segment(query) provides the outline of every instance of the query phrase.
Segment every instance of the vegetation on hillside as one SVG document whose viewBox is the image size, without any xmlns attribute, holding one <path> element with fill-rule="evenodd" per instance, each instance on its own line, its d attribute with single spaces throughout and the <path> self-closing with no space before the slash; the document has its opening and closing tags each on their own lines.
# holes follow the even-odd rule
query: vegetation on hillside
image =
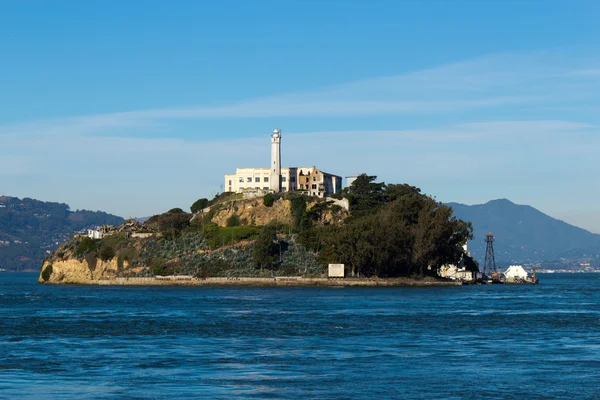
<svg viewBox="0 0 600 400">
<path fill-rule="evenodd" d="M 342 195 L 350 200 L 351 216 L 342 226 L 309 226 L 306 230 L 303 219 L 297 222 L 302 243 L 317 254 L 320 263 L 344 263 L 349 269 L 350 275 L 389 277 L 419 275 L 436 275 L 439 267 L 445 264 L 457 264 L 465 257 L 461 245 L 472 238 L 472 225 L 454 217 L 451 208 L 421 193 L 420 189 L 407 185 L 387 185 L 375 182 L 376 177 L 363 174 L 357 178 L 349 188 L 344 189 Z"/>
<path fill-rule="evenodd" d="M 349 199 L 352 214 L 342 223 L 323 224 L 322 214 L 339 207 L 328 201 L 315 201 L 299 193 L 272 195 L 266 201 L 271 205 L 281 197 L 289 201 L 291 226 L 274 220 L 264 226 L 249 226 L 234 213 L 227 219 L 226 226 L 219 226 L 212 222 L 213 213 L 226 202 L 237 201 L 234 194 L 220 195 L 210 201 L 199 200 L 192 205 L 191 210 L 197 210 L 195 216 L 177 208 L 149 218 L 143 228 L 158 235 L 144 240 L 132 239 L 124 234 L 110 235 L 101 240 L 75 238 L 73 243 L 66 244 L 53 257 L 68 255 L 87 260 L 91 271 L 96 267 L 96 260 L 105 261 L 118 258 L 119 270 L 115 272 L 121 276 L 138 276 L 184 274 L 200 277 L 213 276 L 271 276 L 286 275 L 321 276 L 325 274 L 327 263 L 345 263 L 348 275 L 388 277 L 436 275 L 439 265 L 455 264 L 465 257 L 460 246 L 473 236 L 471 224 L 454 218 L 452 209 L 421 193 L 419 189 L 408 185 L 386 185 L 377 181 L 375 176 L 362 175 L 340 195 Z M 212 207 L 206 214 L 201 212 L 207 207 Z"/>
</svg>

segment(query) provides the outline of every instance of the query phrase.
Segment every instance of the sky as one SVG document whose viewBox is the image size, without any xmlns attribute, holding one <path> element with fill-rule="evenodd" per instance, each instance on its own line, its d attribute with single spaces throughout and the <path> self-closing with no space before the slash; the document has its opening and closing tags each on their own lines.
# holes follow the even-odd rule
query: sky
<svg viewBox="0 0 600 400">
<path fill-rule="evenodd" d="M 600 2 L 592 0 L 466 1 L 437 0 L 411 1 L 382 0 L 224 1 L 19 1 L 0 1 L 0 194 L 67 203 L 74 209 L 102 210 L 125 217 L 151 216 L 177 206 L 186 209 L 198 198 L 211 197 L 222 190 L 223 176 L 239 167 L 268 167 L 272 129 L 282 128 L 282 166 L 313 166 L 344 177 L 365 172 L 387 183 L 410 183 L 440 201 L 478 204 L 499 198 L 533 206 L 554 217 L 600 234 Z"/>
</svg>

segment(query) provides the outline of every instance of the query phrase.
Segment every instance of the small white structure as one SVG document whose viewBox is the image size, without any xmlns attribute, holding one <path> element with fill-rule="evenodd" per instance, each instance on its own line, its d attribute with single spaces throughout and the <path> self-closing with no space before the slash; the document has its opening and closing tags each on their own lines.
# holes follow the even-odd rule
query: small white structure
<svg viewBox="0 0 600 400">
<path fill-rule="evenodd" d="M 345 276 L 345 271 L 344 264 L 329 264 L 328 267 L 328 277 L 331 278 L 344 278 Z"/>
<path fill-rule="evenodd" d="M 474 280 L 474 275 L 473 271 L 465 270 L 467 269 L 463 268 L 462 269 L 455 271 L 454 278 L 450 278 L 453 279 L 464 281 L 470 281 Z"/>
<path fill-rule="evenodd" d="M 508 282 L 523 281 L 527 279 L 528 275 L 524 268 L 520 265 L 511 265 L 509 267 L 504 274 L 505 277 Z"/>
<path fill-rule="evenodd" d="M 103 233 L 98 229 L 88 229 L 87 234 L 89 238 L 96 239 L 102 239 L 103 235 Z"/>
</svg>

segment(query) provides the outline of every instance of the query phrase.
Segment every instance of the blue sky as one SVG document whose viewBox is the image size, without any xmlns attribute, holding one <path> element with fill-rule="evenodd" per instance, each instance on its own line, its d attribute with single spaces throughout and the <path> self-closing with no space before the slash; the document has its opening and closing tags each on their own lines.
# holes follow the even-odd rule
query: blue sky
<svg viewBox="0 0 600 400">
<path fill-rule="evenodd" d="M 344 176 L 367 171 L 388 183 L 412 183 L 440 200 L 473 204 L 503 197 L 536 207 L 555 217 L 600 233 L 600 160 L 600 40 L 600 1 L 309 1 L 62 1 L 16 1 L 0 4 L 0 194 L 65 202 L 73 208 L 99 209 L 125 216 L 148 216 L 176 206 L 186 208 L 199 197 L 209 197 L 221 190 L 223 175 L 241 167 L 265 166 L 269 156 L 269 134 L 275 126 L 283 129 L 283 165 L 317 165 L 324 170 Z"/>
</svg>

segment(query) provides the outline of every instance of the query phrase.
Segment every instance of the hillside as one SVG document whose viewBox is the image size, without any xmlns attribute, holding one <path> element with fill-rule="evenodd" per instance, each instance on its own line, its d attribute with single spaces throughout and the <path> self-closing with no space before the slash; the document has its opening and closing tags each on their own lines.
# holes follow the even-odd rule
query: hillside
<svg viewBox="0 0 600 400">
<path fill-rule="evenodd" d="M 576 259 L 600 255 L 600 235 L 595 234 L 551 217 L 530 206 L 515 204 L 503 198 L 479 205 L 467 205 L 455 203 L 448 203 L 454 210 L 457 217 L 472 222 L 474 230 L 474 240 L 469 242 L 469 249 L 474 257 L 482 263 L 485 253 L 485 247 L 484 238 L 487 233 L 492 233 L 497 237 L 494 245 L 496 260 L 502 263 L 515 262 L 525 263 L 559 259 L 559 258 Z"/>
<path fill-rule="evenodd" d="M 419 189 L 408 185 L 387 185 L 373 181 L 377 178 L 362 174 L 344 193 L 346 199 L 320 199 L 299 193 L 267 194 L 263 197 L 244 198 L 240 194 L 224 193 L 212 200 L 200 199 L 190 207 L 192 214 L 176 207 L 163 214 L 153 216 L 143 223 L 130 220 L 117 228 L 103 229 L 101 238 L 93 239 L 84 234 L 75 235 L 56 249 L 43 263 L 39 281 L 49 283 L 109 283 L 117 279 L 141 278 L 186 277 L 190 279 L 254 277 L 262 278 L 281 277 L 326 278 L 328 264 L 345 264 L 344 276 L 375 278 L 438 278 L 438 269 L 445 264 L 462 264 L 476 271 L 476 264 L 463 252 L 461 244 L 471 235 L 470 223 L 455 219 L 450 208 L 421 193 Z"/>
<path fill-rule="evenodd" d="M 77 283 L 111 279 L 118 277 L 146 277 L 168 275 L 183 275 L 199 277 L 251 277 L 290 276 L 322 276 L 325 270 L 324 266 L 319 264 L 314 253 L 300 244 L 298 232 L 291 225 L 297 226 L 291 200 L 281 198 L 274 200 L 270 207 L 264 204 L 263 198 L 239 199 L 231 196 L 195 214 L 190 214 L 176 208 L 163 214 L 152 216 L 142 223 L 132 219 L 106 233 L 101 240 L 90 239 L 84 234 L 76 234 L 62 244 L 44 261 L 41 281 L 55 283 Z M 300 218 L 308 217 L 311 226 L 340 223 L 348 213 L 331 203 L 298 197 L 302 204 Z M 266 254 L 256 256 L 256 244 L 262 240 Z"/>
<path fill-rule="evenodd" d="M 45 202 L 27 198 L 21 199 L 13 197 L 0 196 L 0 268 L 17 271 L 38 269 L 42 260 L 47 253 L 55 249 L 57 245 L 63 242 L 72 236 L 74 232 L 82 230 L 92 226 L 108 224 L 118 225 L 124 222 L 123 218 L 98 211 L 91 211 L 83 210 L 71 211 L 67 204 L 51 202 Z"/>
</svg>

